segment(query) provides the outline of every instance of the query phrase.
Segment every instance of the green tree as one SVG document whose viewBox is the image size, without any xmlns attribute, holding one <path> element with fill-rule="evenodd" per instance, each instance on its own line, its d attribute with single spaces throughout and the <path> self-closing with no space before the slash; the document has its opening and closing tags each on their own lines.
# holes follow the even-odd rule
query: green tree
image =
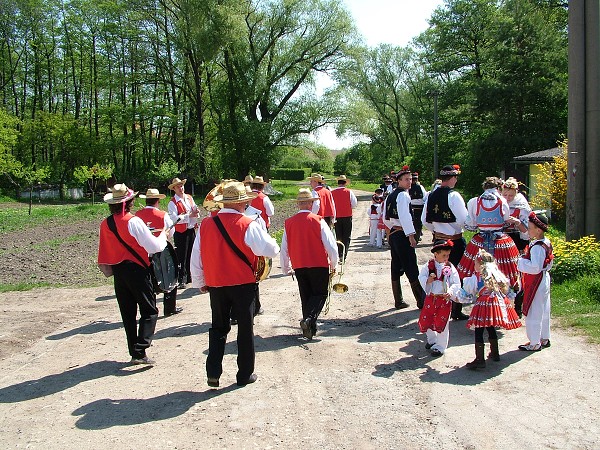
<svg viewBox="0 0 600 450">
<path fill-rule="evenodd" d="M 112 175 L 113 169 L 110 165 L 106 166 L 102 166 L 97 163 L 90 167 L 84 165 L 84 166 L 77 166 L 73 172 L 73 177 L 75 181 L 81 184 L 87 184 L 87 185 L 91 192 L 93 205 L 95 202 L 95 193 L 99 182 L 102 181 L 106 182 Z"/>
</svg>

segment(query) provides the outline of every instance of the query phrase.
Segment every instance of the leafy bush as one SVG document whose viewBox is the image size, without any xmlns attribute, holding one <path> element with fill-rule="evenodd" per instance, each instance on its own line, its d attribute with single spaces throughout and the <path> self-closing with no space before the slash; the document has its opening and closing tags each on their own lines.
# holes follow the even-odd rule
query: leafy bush
<svg viewBox="0 0 600 450">
<path fill-rule="evenodd" d="M 311 169 L 309 168 L 294 169 L 290 168 L 278 168 L 271 171 L 271 179 L 292 180 L 301 181 L 306 179 L 310 174 Z"/>
<path fill-rule="evenodd" d="M 552 278 L 555 283 L 561 283 L 567 280 L 572 280 L 583 275 L 596 275 L 600 261 L 600 245 L 593 235 L 585 236 L 580 239 L 569 242 L 558 236 L 552 236 L 551 239 L 555 257 L 553 266 L 551 270 Z"/>
</svg>

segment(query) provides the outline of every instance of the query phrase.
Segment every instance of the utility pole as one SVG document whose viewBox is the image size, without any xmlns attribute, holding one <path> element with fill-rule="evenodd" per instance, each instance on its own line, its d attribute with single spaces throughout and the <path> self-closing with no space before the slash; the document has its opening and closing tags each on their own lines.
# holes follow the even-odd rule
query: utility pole
<svg viewBox="0 0 600 450">
<path fill-rule="evenodd" d="M 432 93 L 434 100 L 434 143 L 433 166 L 433 180 L 437 179 L 439 175 L 438 162 L 438 101 L 439 91 L 435 89 Z"/>
<path fill-rule="evenodd" d="M 568 151 L 566 225 L 566 240 L 577 239 L 585 235 L 593 234 L 598 238 L 600 234 L 600 179 L 597 175 L 600 171 L 600 5 L 598 0 L 570 0 L 569 5 L 569 19 L 568 28 L 569 48 Z"/>
</svg>

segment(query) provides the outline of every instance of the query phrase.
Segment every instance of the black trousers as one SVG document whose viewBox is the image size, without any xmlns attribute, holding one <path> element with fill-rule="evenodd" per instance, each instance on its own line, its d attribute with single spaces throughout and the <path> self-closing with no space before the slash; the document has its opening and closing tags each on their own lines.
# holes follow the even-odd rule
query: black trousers
<svg viewBox="0 0 600 450">
<path fill-rule="evenodd" d="M 316 321 L 320 314 L 325 304 L 328 295 L 329 275 L 329 267 L 315 267 L 313 268 L 303 268 L 295 269 L 295 275 L 297 279 L 301 301 L 303 319 L 309 319 L 314 329 L 316 326 Z"/>
<path fill-rule="evenodd" d="M 412 206 L 412 220 L 416 233 L 415 238 L 418 242 L 421 237 L 423 225 L 422 224 L 421 217 L 423 210 L 423 206 Z"/>
<path fill-rule="evenodd" d="M 457 268 L 466 248 L 466 243 L 465 239 L 461 237 L 460 239 L 453 240 L 453 246 L 450 253 L 449 257 L 449 261 Z M 462 304 L 457 302 L 452 302 L 451 318 L 455 318 L 461 315 L 463 306 Z"/>
<path fill-rule="evenodd" d="M 163 314 L 167 315 L 175 312 L 176 308 L 177 286 L 172 291 L 164 294 L 163 305 Z"/>
<path fill-rule="evenodd" d="M 128 348 L 130 356 L 137 359 L 146 357 L 146 350 L 151 344 L 156 325 L 158 314 L 158 310 L 156 306 L 156 298 L 149 270 L 134 262 L 124 262 L 113 266 L 115 292 L 127 338 Z M 136 331 L 136 320 L 138 306 L 140 313 L 139 326 Z"/>
<path fill-rule="evenodd" d="M 179 270 L 178 274 L 179 282 L 187 283 L 191 282 L 190 262 L 192 249 L 195 237 L 195 229 L 191 228 L 182 233 L 176 232 L 174 234 L 174 242 L 179 265 Z"/>
<path fill-rule="evenodd" d="M 238 371 L 236 376 L 237 382 L 245 383 L 254 371 L 255 363 L 255 350 L 254 345 L 253 322 L 255 303 L 256 283 L 251 283 L 236 286 L 216 287 L 209 287 L 209 291 L 212 314 L 212 324 L 209 330 L 209 350 L 206 364 L 207 376 L 211 378 L 220 378 L 223 371 L 222 364 L 227 336 L 231 328 L 230 321 L 231 313 L 234 313 L 238 321 L 238 330 L 237 339 L 238 355 L 237 359 Z"/>
<path fill-rule="evenodd" d="M 391 281 L 398 281 L 405 273 L 410 282 L 418 281 L 419 270 L 417 260 L 415 248 L 411 247 L 409 239 L 402 230 L 391 230 L 389 238 L 389 242 L 391 253 Z"/>
<path fill-rule="evenodd" d="M 352 226 L 352 216 L 348 217 L 337 218 L 334 225 L 336 237 L 337 240 L 341 241 L 345 248 L 345 252 L 342 252 L 342 246 L 338 244 L 338 252 L 341 261 L 344 261 L 348 252 L 351 238 Z"/>
</svg>

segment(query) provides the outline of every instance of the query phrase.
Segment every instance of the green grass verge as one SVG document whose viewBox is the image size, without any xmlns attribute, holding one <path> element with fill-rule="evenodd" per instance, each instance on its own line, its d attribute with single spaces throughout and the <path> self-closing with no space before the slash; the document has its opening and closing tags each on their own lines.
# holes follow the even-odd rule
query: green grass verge
<svg viewBox="0 0 600 450">
<path fill-rule="evenodd" d="M 551 289 L 552 309 L 553 316 L 558 319 L 563 326 L 577 328 L 588 336 L 595 342 L 600 343 L 600 276 L 586 275 L 575 280 L 567 281 L 561 284 L 553 284 Z"/>
<path fill-rule="evenodd" d="M 30 283 L 22 282 L 15 284 L 0 284 L 0 293 L 15 291 L 28 291 L 36 288 L 47 287 L 60 287 L 58 286 L 47 283 Z"/>
</svg>

